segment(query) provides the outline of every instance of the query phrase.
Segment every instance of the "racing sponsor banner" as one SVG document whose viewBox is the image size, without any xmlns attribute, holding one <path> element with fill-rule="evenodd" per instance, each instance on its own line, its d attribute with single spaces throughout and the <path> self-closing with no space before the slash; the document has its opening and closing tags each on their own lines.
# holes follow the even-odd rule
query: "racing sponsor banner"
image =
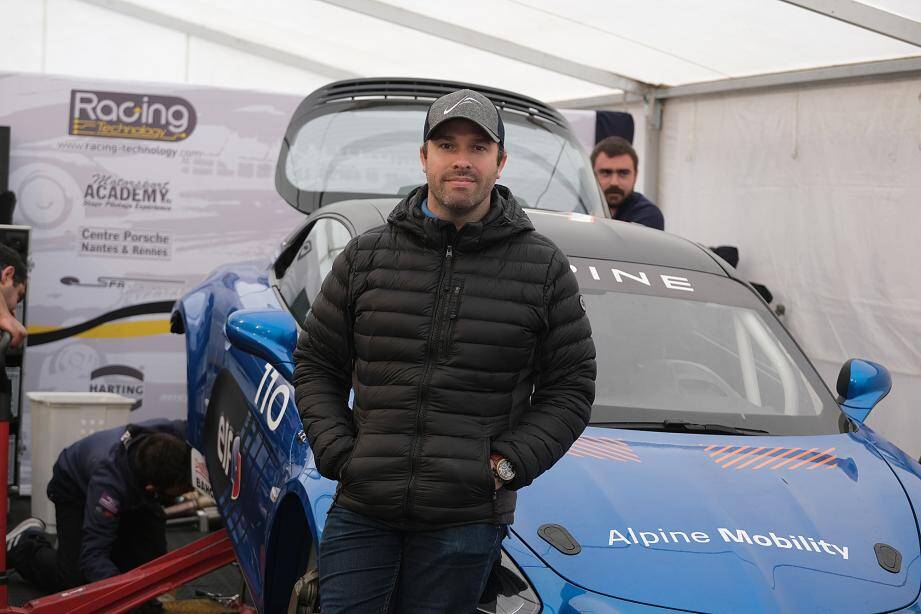
<svg viewBox="0 0 921 614">
<path fill-rule="evenodd" d="M 29 337 L 24 374 L 24 390 L 90 391 L 115 392 L 136 399 L 131 420 L 186 415 L 184 338 L 169 334 L 169 312 L 175 299 L 217 266 L 236 261 L 267 257 L 303 218 L 277 195 L 274 188 L 275 162 L 287 122 L 301 97 L 196 86 L 100 81 L 21 74 L 0 74 L 0 125 L 11 126 L 10 187 L 19 199 L 13 222 L 33 227 L 29 293 Z M 28 464 L 24 462 L 19 478 L 28 484 Z"/>
</svg>

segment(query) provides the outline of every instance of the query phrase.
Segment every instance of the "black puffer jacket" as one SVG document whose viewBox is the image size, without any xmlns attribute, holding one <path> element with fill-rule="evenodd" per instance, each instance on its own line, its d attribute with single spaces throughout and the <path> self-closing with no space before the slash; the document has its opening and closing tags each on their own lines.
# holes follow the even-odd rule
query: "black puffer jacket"
<svg viewBox="0 0 921 614">
<path fill-rule="evenodd" d="M 586 426 L 594 397 L 595 349 L 575 278 L 564 255 L 548 238 L 538 234 L 507 188 L 496 186 L 486 218 L 457 230 L 452 224 L 424 216 L 419 205 L 427 193 L 425 185 L 400 202 L 384 225 L 355 238 L 336 260 L 311 308 L 294 355 L 296 399 L 319 472 L 341 482 L 336 501 L 347 509 L 389 522 L 398 529 L 421 530 L 478 522 L 511 522 L 515 490 L 527 485 L 558 461 Z M 495 494 L 488 457 L 497 452 L 513 461 L 517 477 Z M 349 388 L 355 389 L 354 413 L 347 408 Z"/>
</svg>

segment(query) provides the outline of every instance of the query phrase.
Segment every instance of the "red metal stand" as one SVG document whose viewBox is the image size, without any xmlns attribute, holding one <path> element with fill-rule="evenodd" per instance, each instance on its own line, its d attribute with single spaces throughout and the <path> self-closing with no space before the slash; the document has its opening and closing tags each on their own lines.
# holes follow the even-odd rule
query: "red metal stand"
<svg viewBox="0 0 921 614">
<path fill-rule="evenodd" d="M 0 525 L 0 534 L 5 538 L 7 531 L 7 487 L 8 463 L 9 421 L 0 417 L 0 480 L 2 484 L 0 488 Z M 0 573 L 0 608 L 5 608 L 8 604 L 8 575 L 6 561 L 6 549 L 5 545 L 0 551 Z"/>
<path fill-rule="evenodd" d="M 232 562 L 235 558 L 227 531 L 222 529 L 126 573 L 77 588 L 34 600 L 21 607 L 14 607 L 0 610 L 0 614 L 94 614 L 102 612 L 117 614 L 139 606 L 145 602 Z"/>
</svg>

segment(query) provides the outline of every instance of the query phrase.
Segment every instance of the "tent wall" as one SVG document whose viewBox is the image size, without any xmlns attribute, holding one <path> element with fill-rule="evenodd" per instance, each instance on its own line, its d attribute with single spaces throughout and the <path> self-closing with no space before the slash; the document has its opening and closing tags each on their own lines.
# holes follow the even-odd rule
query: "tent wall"
<svg viewBox="0 0 921 614">
<path fill-rule="evenodd" d="M 894 374 L 893 392 L 873 412 L 867 422 L 916 458 L 921 452 L 921 274 L 916 265 L 921 259 L 921 104 L 921 84 L 916 80 L 870 82 L 667 100 L 660 140 L 659 202 L 665 214 L 667 230 L 706 245 L 732 244 L 740 247 L 740 272 L 748 279 L 766 284 L 786 308 L 785 321 L 833 390 L 840 365 L 849 357 L 862 357 L 885 364 Z"/>
</svg>

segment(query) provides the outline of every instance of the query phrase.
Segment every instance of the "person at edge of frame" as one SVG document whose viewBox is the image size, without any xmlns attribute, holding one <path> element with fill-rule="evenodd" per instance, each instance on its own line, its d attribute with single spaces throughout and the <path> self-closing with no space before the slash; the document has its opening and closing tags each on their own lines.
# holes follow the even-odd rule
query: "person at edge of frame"
<svg viewBox="0 0 921 614">
<path fill-rule="evenodd" d="M 27 332 L 24 326 L 14 317 L 16 306 L 25 298 L 28 278 L 28 270 L 25 261 L 15 250 L 5 244 L 0 244 L 0 294 L 4 300 L 0 300 L 0 330 L 11 333 L 11 347 L 20 347 L 26 339 Z"/>
</svg>

